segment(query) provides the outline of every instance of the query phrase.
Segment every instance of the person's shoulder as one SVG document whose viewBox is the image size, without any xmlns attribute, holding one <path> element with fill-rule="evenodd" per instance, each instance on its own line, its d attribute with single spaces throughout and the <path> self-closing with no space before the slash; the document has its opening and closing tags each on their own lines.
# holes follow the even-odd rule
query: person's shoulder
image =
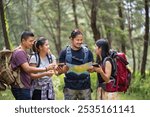
<svg viewBox="0 0 150 117">
<path fill-rule="evenodd" d="M 25 53 L 25 51 L 21 49 L 16 49 L 16 51 L 15 49 L 13 53 Z"/>
<path fill-rule="evenodd" d="M 93 55 L 92 51 L 89 49 L 88 50 L 90 55 Z"/>
<path fill-rule="evenodd" d="M 53 54 L 49 54 L 53 57 L 55 57 L 55 55 Z"/>
<path fill-rule="evenodd" d="M 60 54 L 65 54 L 66 52 L 67 47 L 66 47 L 60 51 Z"/>
<path fill-rule="evenodd" d="M 103 64 L 106 66 L 106 65 L 109 66 L 107 65 L 112 66 L 113 66 L 113 64 L 111 60 L 105 60 L 107 61 Z"/>
<path fill-rule="evenodd" d="M 54 54 L 50 54 L 50 56 L 53 58 L 51 59 L 56 59 L 56 56 Z"/>
<path fill-rule="evenodd" d="M 37 53 L 35 53 L 31 55 L 30 58 L 29 63 L 37 63 L 37 60 L 39 60 L 38 57 Z"/>
<path fill-rule="evenodd" d="M 105 64 L 106 63 L 112 64 L 113 60 L 110 56 L 107 56 L 104 60 Z"/>
<path fill-rule="evenodd" d="M 18 50 L 13 51 L 13 55 L 16 56 L 25 56 L 26 54 L 26 52 L 25 51 L 21 49 L 16 49 Z"/>
<path fill-rule="evenodd" d="M 34 53 L 30 55 L 30 58 L 35 58 L 39 55 L 36 53 Z"/>
<path fill-rule="evenodd" d="M 82 45 L 81 47 L 86 50 L 90 52 L 91 52 L 90 48 L 86 45 Z"/>
</svg>

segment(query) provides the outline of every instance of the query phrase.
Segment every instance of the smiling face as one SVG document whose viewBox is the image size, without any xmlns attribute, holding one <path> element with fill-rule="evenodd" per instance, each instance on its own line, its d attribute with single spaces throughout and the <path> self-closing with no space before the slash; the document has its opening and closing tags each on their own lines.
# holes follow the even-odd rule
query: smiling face
<svg viewBox="0 0 150 117">
<path fill-rule="evenodd" d="M 74 38 L 71 40 L 72 46 L 73 47 L 77 49 L 80 49 L 82 44 L 83 44 L 83 36 L 84 35 L 80 34 L 78 35 Z"/>
<path fill-rule="evenodd" d="M 22 43 L 25 48 L 27 49 L 31 49 L 34 43 L 34 37 L 29 37 L 26 39 L 22 39 Z"/>
<path fill-rule="evenodd" d="M 47 52 L 49 52 L 49 48 L 48 39 L 47 41 L 46 39 L 44 44 L 39 46 L 39 52 L 49 53 Z"/>
<path fill-rule="evenodd" d="M 24 31 L 23 33 L 22 31 L 21 38 L 21 44 L 22 48 L 26 50 L 27 49 L 31 49 L 34 43 L 34 34 L 32 32 L 28 31 Z"/>
</svg>

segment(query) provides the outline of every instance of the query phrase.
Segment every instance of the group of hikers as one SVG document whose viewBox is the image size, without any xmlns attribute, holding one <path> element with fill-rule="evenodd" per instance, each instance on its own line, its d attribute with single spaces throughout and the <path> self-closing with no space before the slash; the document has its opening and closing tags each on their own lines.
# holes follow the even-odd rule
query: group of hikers
<svg viewBox="0 0 150 117">
<path fill-rule="evenodd" d="M 51 53 L 48 40 L 44 37 L 40 37 L 35 40 L 34 34 L 29 31 L 24 31 L 21 35 L 21 42 L 19 47 L 17 47 L 13 53 L 11 60 L 11 66 L 13 70 L 20 69 L 20 76 L 21 86 L 15 83 L 11 85 L 11 89 L 12 93 L 16 100 L 55 100 L 55 93 L 52 81 L 53 81 L 52 75 L 58 75 L 65 74 L 64 81 L 64 87 L 63 91 L 65 100 L 91 100 L 91 90 L 90 73 L 95 72 L 97 73 L 98 81 L 98 87 L 97 91 L 98 95 L 98 99 L 116 99 L 117 92 L 111 93 L 107 92 L 103 89 L 104 83 L 109 82 L 112 74 L 113 69 L 112 64 L 110 60 L 105 61 L 105 65 L 103 65 L 103 62 L 106 57 L 109 56 L 109 50 L 110 50 L 108 42 L 106 39 L 100 39 L 96 41 L 95 46 L 95 50 L 94 54 L 96 54 L 97 58 L 96 63 L 98 63 L 98 66 L 91 66 L 86 70 L 89 72 L 85 72 L 78 74 L 74 72 L 68 72 L 69 68 L 65 63 L 69 63 L 75 65 L 81 65 L 90 62 L 95 63 L 93 58 L 93 54 L 87 46 L 83 46 L 83 33 L 78 29 L 74 29 L 69 37 L 71 44 L 64 49 L 60 52 L 59 57 L 59 62 L 60 63 L 56 62 L 56 57 Z M 29 57 L 27 51 L 29 49 L 34 49 L 34 54 Z"/>
</svg>

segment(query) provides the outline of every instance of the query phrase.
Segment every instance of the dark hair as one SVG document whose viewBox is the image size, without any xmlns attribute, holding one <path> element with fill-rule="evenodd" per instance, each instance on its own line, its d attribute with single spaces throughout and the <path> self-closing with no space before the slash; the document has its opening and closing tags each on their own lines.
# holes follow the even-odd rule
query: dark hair
<svg viewBox="0 0 150 117">
<path fill-rule="evenodd" d="M 39 37 L 36 41 L 35 44 L 35 46 L 38 50 L 39 48 L 39 46 L 43 46 L 45 43 L 45 42 L 47 39 L 43 37 Z"/>
<path fill-rule="evenodd" d="M 36 43 L 36 41 L 34 41 L 34 43 L 32 47 L 32 51 L 31 49 L 32 52 L 37 52 Z"/>
<path fill-rule="evenodd" d="M 76 29 L 72 31 L 70 36 L 69 39 L 73 39 L 78 35 L 83 35 L 81 31 L 78 29 Z"/>
<path fill-rule="evenodd" d="M 22 31 L 21 38 L 21 43 L 24 38 L 26 40 L 30 37 L 34 37 L 34 34 L 32 32 L 28 31 L 24 31 L 23 33 Z"/>
<path fill-rule="evenodd" d="M 103 61 L 105 57 L 107 57 L 109 54 L 109 44 L 107 40 L 105 39 L 100 39 L 96 41 L 96 45 L 100 48 L 101 46 L 102 50 L 102 55 L 101 53 L 102 61 Z"/>
</svg>

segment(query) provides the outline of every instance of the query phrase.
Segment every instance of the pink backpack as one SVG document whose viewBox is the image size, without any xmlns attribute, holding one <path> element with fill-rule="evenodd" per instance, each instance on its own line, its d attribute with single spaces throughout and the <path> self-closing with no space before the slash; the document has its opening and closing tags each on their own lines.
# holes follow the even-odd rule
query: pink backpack
<svg viewBox="0 0 150 117">
<path fill-rule="evenodd" d="M 105 88 L 104 90 L 108 92 L 126 92 L 129 87 L 131 79 L 131 73 L 129 69 L 128 70 L 127 66 L 129 63 L 127 61 L 126 57 L 124 53 L 120 53 L 113 51 L 112 51 L 110 56 L 108 58 L 107 56 L 105 60 L 104 61 L 104 65 L 105 63 L 109 58 L 111 60 L 112 66 L 112 75 L 110 79 L 110 82 L 106 83 L 105 84 Z"/>
</svg>

